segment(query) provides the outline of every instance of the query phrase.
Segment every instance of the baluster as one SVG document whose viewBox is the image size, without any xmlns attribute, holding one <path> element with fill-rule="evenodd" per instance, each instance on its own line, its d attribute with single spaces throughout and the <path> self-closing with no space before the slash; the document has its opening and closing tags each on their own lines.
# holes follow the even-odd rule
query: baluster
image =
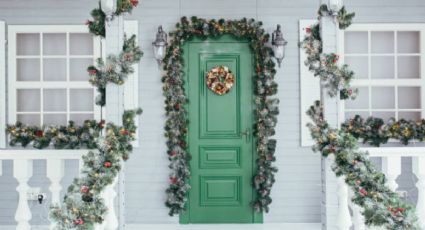
<svg viewBox="0 0 425 230">
<path fill-rule="evenodd" d="M 32 217 L 31 211 L 28 204 L 28 200 L 27 193 L 30 188 L 27 183 L 33 173 L 33 169 L 32 160 L 22 159 L 15 159 L 13 162 L 13 174 L 19 183 L 16 190 L 19 194 L 19 198 L 18 205 L 15 216 L 15 220 L 17 221 L 17 225 L 16 230 L 30 230 L 31 226 L 30 226 L 29 222 Z"/>
<path fill-rule="evenodd" d="M 111 185 L 108 186 L 105 190 L 105 201 L 108 208 L 108 212 L 106 213 L 105 220 L 105 230 L 113 230 L 117 229 L 118 225 L 119 225 L 117 217 L 115 212 L 114 201 L 117 195 L 116 190 L 115 192 L 115 187 L 118 181 L 118 176 L 117 176 Z"/>
<path fill-rule="evenodd" d="M 0 160 L 0 176 L 2 176 L 3 170 L 2 164 L 2 160 Z"/>
<path fill-rule="evenodd" d="M 365 230 L 365 221 L 364 217 L 361 212 L 362 210 L 362 208 L 356 204 L 352 203 L 351 202 L 351 206 L 353 214 L 353 222 L 354 230 Z"/>
<path fill-rule="evenodd" d="M 338 229 L 341 230 L 349 230 L 352 224 L 351 217 L 349 210 L 348 199 L 348 187 L 345 182 L 345 177 L 342 176 L 337 178 L 338 194 Z"/>
<path fill-rule="evenodd" d="M 47 179 L 48 177 L 51 182 L 51 186 L 50 184 L 49 189 L 51 193 L 51 199 L 52 205 L 60 205 L 60 193 L 62 189 L 62 187 L 60 183 L 64 175 L 64 160 L 60 159 L 47 159 L 47 170 L 46 168 L 47 174 Z M 50 225 L 50 229 L 55 229 L 56 225 L 53 221 Z"/>
<path fill-rule="evenodd" d="M 383 172 L 386 176 L 387 180 L 387 184 L 391 190 L 395 191 L 398 187 L 398 185 L 396 181 L 397 177 L 401 174 L 401 157 L 399 156 L 389 156 L 387 157 L 383 157 L 382 160 L 382 168 Z"/>
<path fill-rule="evenodd" d="M 412 157 L 412 165 L 413 171 L 417 177 L 418 179 L 416 185 L 418 189 L 418 198 L 416 208 L 416 210 L 419 221 L 420 226 L 424 229 L 425 229 L 425 167 L 424 169 L 425 163 L 425 156 L 419 156 L 417 157 Z"/>
</svg>

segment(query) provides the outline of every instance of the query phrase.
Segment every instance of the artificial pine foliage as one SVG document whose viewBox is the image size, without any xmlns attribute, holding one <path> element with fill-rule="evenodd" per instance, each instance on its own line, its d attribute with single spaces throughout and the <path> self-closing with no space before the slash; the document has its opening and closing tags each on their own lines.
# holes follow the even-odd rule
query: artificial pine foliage
<svg viewBox="0 0 425 230">
<path fill-rule="evenodd" d="M 82 126 L 76 126 L 73 121 L 69 121 L 69 126 L 50 126 L 46 127 L 28 126 L 18 122 L 14 125 L 7 125 L 6 131 L 9 135 L 9 142 L 10 146 L 15 146 L 19 145 L 26 148 L 30 143 L 33 148 L 40 149 L 46 148 L 52 145 L 56 149 L 76 149 L 83 148 L 92 149 L 96 148 L 96 138 L 98 138 L 104 125 L 104 121 L 98 122 L 95 120 L 86 120 Z"/>
<path fill-rule="evenodd" d="M 82 171 L 83 176 L 79 178 L 75 178 L 72 184 L 69 186 L 64 198 L 64 202 L 59 206 L 51 207 L 50 218 L 57 223 L 57 229 L 64 230 L 72 229 L 83 230 L 89 230 L 93 229 L 94 224 L 103 222 L 103 217 L 107 210 L 104 201 L 100 195 L 107 185 L 112 184 L 120 169 L 122 162 L 128 159 L 129 154 L 132 150 L 132 146 L 131 142 L 135 140 L 135 134 L 136 130 L 135 117 L 143 112 L 140 109 L 125 111 L 122 117 L 123 121 L 123 126 L 117 126 L 112 123 L 106 124 L 105 130 L 105 135 L 96 139 L 97 151 L 91 151 L 83 157 L 84 165 Z"/>
<path fill-rule="evenodd" d="M 87 70 L 90 76 L 89 82 L 94 86 L 95 86 L 99 94 L 96 100 L 96 104 L 100 106 L 104 106 L 106 102 L 105 93 L 106 85 L 109 83 L 113 83 L 119 85 L 123 85 L 128 75 L 133 73 L 134 71 L 133 65 L 139 62 L 143 54 L 139 46 L 137 46 L 136 36 L 132 35 L 129 39 L 125 38 L 122 52 L 118 56 L 110 54 L 104 62 L 102 58 L 97 59 L 97 66 L 89 66 Z"/>
<path fill-rule="evenodd" d="M 358 139 L 344 129 L 337 130 L 329 126 L 323 116 L 322 105 L 317 100 L 307 113 L 311 118 L 313 123 L 308 124 L 312 136 L 316 143 L 313 147 L 313 151 L 319 151 L 326 157 L 332 154 L 336 157 L 331 169 L 339 176 L 346 176 L 346 182 L 353 191 L 354 195 L 351 200 L 363 209 L 362 213 L 365 217 L 365 223 L 369 226 L 382 226 L 387 229 L 396 230 L 420 230 L 415 213 L 415 209 L 400 198 L 397 193 L 390 190 L 385 184 L 386 180 L 385 175 L 377 170 L 368 158 L 368 153 L 359 150 L 358 145 Z M 382 124 L 379 119 L 372 124 Z"/>
<path fill-rule="evenodd" d="M 305 51 L 307 55 L 307 59 L 304 64 L 309 67 L 309 70 L 313 72 L 315 76 L 319 76 L 328 92 L 329 96 L 334 97 L 339 94 L 341 100 L 350 99 L 354 99 L 358 93 L 358 89 L 352 89 L 351 85 L 351 81 L 354 76 L 354 72 L 350 70 L 347 65 L 339 66 L 338 63 L 339 56 L 333 53 L 329 54 L 322 54 L 322 43 L 320 35 L 320 24 L 316 24 L 308 28 L 306 36 L 300 45 Z M 347 13 L 344 7 L 338 12 L 338 22 L 341 29 L 348 27 L 351 23 L 354 13 Z M 319 21 L 321 16 L 331 14 L 326 5 L 321 5 L 319 12 Z"/>
<path fill-rule="evenodd" d="M 187 99 L 184 91 L 182 46 L 184 42 L 195 37 L 203 39 L 210 37 L 218 37 L 228 33 L 236 38 L 248 40 L 255 57 L 254 67 L 255 71 L 254 81 L 256 85 L 255 89 L 256 119 L 255 127 L 257 160 L 257 172 L 253 179 L 253 184 L 257 192 L 257 198 L 252 205 L 256 211 L 268 211 L 271 201 L 270 194 L 272 186 L 275 180 L 274 175 L 277 170 L 272 164 L 275 160 L 276 141 L 270 137 L 274 136 L 278 110 L 278 100 L 270 97 L 277 93 L 277 85 L 274 80 L 275 70 L 275 65 L 272 59 L 272 50 L 266 44 L 270 37 L 262 28 L 262 23 L 253 19 L 231 20 L 209 20 L 193 17 L 190 20 L 184 16 L 176 26 L 176 30 L 170 33 L 171 40 L 164 62 L 165 75 L 162 79 L 163 83 L 163 93 L 165 97 L 165 107 L 167 118 L 165 129 L 171 173 L 170 174 L 169 187 L 166 191 L 168 197 L 165 205 L 170 208 L 170 215 L 178 214 L 184 211 L 188 192 L 190 188 L 188 181 L 190 177 L 189 161 L 191 156 L 187 151 L 186 143 L 188 118 L 186 109 Z"/>
<path fill-rule="evenodd" d="M 360 151 L 358 145 L 358 140 L 363 138 L 363 142 L 378 146 L 387 142 L 389 138 L 398 138 L 405 144 L 414 138 L 422 141 L 425 135 L 424 129 L 425 125 L 424 121 L 417 123 L 403 120 L 397 121 L 391 119 L 386 126 L 382 119 L 370 117 L 365 121 L 360 116 L 356 116 L 342 125 L 342 129 L 338 130 L 330 127 L 323 115 L 323 109 L 320 101 L 316 101 L 307 112 L 313 122 L 308 124 L 312 137 L 316 143 L 313 147 L 313 151 L 319 151 L 325 158 L 332 154 L 335 158 L 332 169 L 337 176 L 345 176 L 345 181 L 354 193 L 351 201 L 361 207 L 367 226 L 381 226 L 393 230 L 419 230 L 415 209 L 400 198 L 397 193 L 389 189 L 386 185 L 385 175 L 377 170 L 368 158 L 368 153 Z M 354 98 L 353 92 L 349 84 L 354 74 L 346 65 L 341 68 L 337 66 L 338 54 L 323 54 L 318 23 L 307 30 L 308 35 L 301 44 L 307 54 L 307 59 L 305 63 L 315 75 L 320 77 L 330 96 L 335 96 L 340 90 L 340 99 Z M 336 16 L 340 29 L 344 29 L 350 25 L 354 14 L 348 14 L 343 6 Z M 319 10 L 319 17 L 333 14 L 328 10 L 326 5 L 322 5 Z"/>
</svg>

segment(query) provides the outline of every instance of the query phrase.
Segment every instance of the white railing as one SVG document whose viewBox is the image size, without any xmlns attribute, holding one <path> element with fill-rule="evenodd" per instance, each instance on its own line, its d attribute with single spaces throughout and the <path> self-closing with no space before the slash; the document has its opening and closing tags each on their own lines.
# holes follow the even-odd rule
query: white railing
<svg viewBox="0 0 425 230">
<path fill-rule="evenodd" d="M 398 186 L 396 180 L 401 174 L 402 157 L 412 157 L 412 172 L 418 179 L 416 186 L 418 190 L 418 199 L 416 205 L 416 211 L 419 219 L 419 223 L 424 230 L 425 228 L 425 148 L 421 147 L 382 147 L 380 148 L 362 148 L 362 150 L 368 151 L 371 157 L 381 158 L 382 162 L 382 171 L 386 176 L 387 180 L 387 184 L 393 191 L 397 190 Z M 348 193 L 348 187 L 344 182 L 343 178 L 338 178 L 337 187 L 338 185 L 338 229 L 343 230 L 350 230 L 352 225 L 354 230 L 377 229 L 381 228 L 369 228 L 365 226 L 363 217 L 361 214 L 361 208 L 350 201 L 352 193 Z"/>
<path fill-rule="evenodd" d="M 1 160 L 11 160 L 13 163 L 13 175 L 16 179 L 18 183 L 16 190 L 19 196 L 17 208 L 15 214 L 15 219 L 17 223 L 16 228 L 18 230 L 30 230 L 31 228 L 29 223 L 32 217 L 31 210 L 28 201 L 28 193 L 30 189 L 28 182 L 33 174 L 33 160 L 46 160 L 46 175 L 50 182 L 49 190 L 51 193 L 51 204 L 56 204 L 61 205 L 62 198 L 60 194 L 62 190 L 61 181 L 64 176 L 65 160 L 78 160 L 79 164 L 79 171 L 81 171 L 82 165 L 82 156 L 87 153 L 87 150 L 34 150 L 8 149 L 6 150 L 0 150 L 0 176 L 2 175 Z M 101 194 L 107 203 L 109 210 L 108 214 L 105 218 L 105 223 L 101 226 L 97 226 L 95 230 L 112 229 L 116 229 L 118 222 L 114 210 L 114 201 L 116 194 L 114 189 L 115 183 L 109 187 Z M 50 229 L 55 228 L 54 223 L 50 223 Z"/>
</svg>

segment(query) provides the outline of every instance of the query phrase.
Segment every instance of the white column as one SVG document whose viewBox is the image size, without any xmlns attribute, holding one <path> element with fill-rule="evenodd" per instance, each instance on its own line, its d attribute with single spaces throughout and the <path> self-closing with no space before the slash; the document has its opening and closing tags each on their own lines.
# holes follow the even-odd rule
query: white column
<svg viewBox="0 0 425 230">
<path fill-rule="evenodd" d="M 19 194 L 18 206 L 15 215 L 15 219 L 17 222 L 16 230 L 30 230 L 31 228 L 29 222 L 32 217 L 31 211 L 28 204 L 28 200 L 27 193 L 30 188 L 27 183 L 31 177 L 33 173 L 32 160 L 22 159 L 15 159 L 13 162 L 13 174 L 19 183 L 16 189 Z"/>
<path fill-rule="evenodd" d="M 322 229 L 325 230 L 337 225 L 338 223 L 338 214 L 335 214 L 335 210 L 339 210 L 337 179 L 334 173 L 331 169 L 331 166 L 335 159 L 329 156 L 328 159 L 322 158 L 322 188 L 323 192 L 322 199 Z M 333 17 L 329 16 L 323 16 L 320 21 L 321 33 L 323 48 L 323 53 L 337 53 L 337 36 L 338 28 Z M 323 86 L 324 82 L 321 82 L 321 100 L 323 107 L 324 118 L 328 121 L 329 125 L 336 128 L 339 126 L 338 121 L 338 103 L 339 99 L 338 96 L 333 98 L 329 97 L 327 90 Z M 322 4 L 327 4 L 329 0 L 321 0 Z M 342 208 L 348 208 L 347 206 Z"/>
<path fill-rule="evenodd" d="M 417 177 L 418 179 L 417 183 L 416 183 L 418 190 L 418 197 L 416 209 L 417 214 L 419 221 L 420 226 L 424 229 L 425 229 L 425 166 L 424 168 L 425 162 L 425 156 L 421 156 L 417 157 L 413 157 L 412 160 L 413 171 Z"/>
<path fill-rule="evenodd" d="M 387 179 L 387 184 L 391 190 L 395 191 L 398 187 L 398 185 L 396 181 L 397 177 L 401 174 L 401 157 L 399 156 L 389 156 L 387 157 L 383 157 L 382 160 L 382 169 Z"/>
<path fill-rule="evenodd" d="M 346 183 L 345 182 L 345 177 L 342 176 L 337 179 L 338 189 L 338 221 L 337 225 L 339 230 L 349 230 L 352 224 L 351 219 L 351 217 L 349 209 L 348 198 L 349 200 L 348 193 L 348 187 Z"/>
<path fill-rule="evenodd" d="M 111 122 L 117 125 L 122 125 L 122 115 L 124 111 L 124 87 L 114 84 L 108 84 L 106 90 L 106 122 Z M 115 17 L 113 21 L 110 22 L 106 29 L 106 54 L 113 54 L 118 55 L 122 50 L 124 34 L 123 17 Z M 103 224 L 95 227 L 97 229 L 114 230 L 118 228 L 119 224 L 115 209 L 115 203 L 114 201 L 117 195 L 115 189 L 118 180 L 118 176 L 111 185 L 107 186 L 101 195 L 104 199 L 105 203 L 108 208 Z M 124 175 L 120 174 L 121 178 Z"/>
<path fill-rule="evenodd" d="M 47 164 L 46 175 L 48 179 L 49 179 L 51 183 L 49 187 L 49 191 L 51 192 L 51 204 L 59 206 L 61 204 L 60 199 L 60 193 L 62 189 L 62 187 L 60 183 L 64 175 L 64 160 L 60 159 L 47 159 Z M 56 225 L 55 221 L 50 223 L 50 229 L 55 229 Z"/>
</svg>

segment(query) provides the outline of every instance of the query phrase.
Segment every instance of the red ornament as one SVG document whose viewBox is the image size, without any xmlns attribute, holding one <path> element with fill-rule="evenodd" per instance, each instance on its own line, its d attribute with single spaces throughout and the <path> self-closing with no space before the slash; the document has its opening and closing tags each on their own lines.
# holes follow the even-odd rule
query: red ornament
<svg viewBox="0 0 425 230">
<path fill-rule="evenodd" d="M 101 120 L 98 124 L 98 125 L 100 128 L 104 128 L 105 122 L 105 120 Z"/>
<path fill-rule="evenodd" d="M 41 130 L 37 130 L 35 133 L 36 136 L 39 137 L 43 137 L 44 135 L 43 131 Z"/>
<path fill-rule="evenodd" d="M 399 207 L 398 209 L 397 207 L 397 212 L 404 212 L 405 210 L 405 208 L 403 208 Z"/>
<path fill-rule="evenodd" d="M 89 187 L 85 185 L 83 185 L 82 187 L 81 185 L 80 192 L 83 193 L 88 193 L 89 191 Z"/>
<path fill-rule="evenodd" d="M 129 131 L 125 129 L 121 129 L 120 132 L 121 135 L 128 135 L 129 133 Z"/>
<path fill-rule="evenodd" d="M 306 30 L 307 33 L 311 33 L 311 28 L 309 27 L 307 27 Z"/>
<path fill-rule="evenodd" d="M 177 154 L 177 152 L 173 151 L 171 151 L 169 155 L 172 157 L 176 156 Z"/>
<path fill-rule="evenodd" d="M 131 3 L 133 7 L 135 7 L 139 4 L 139 0 L 130 0 L 130 4 Z"/>
<path fill-rule="evenodd" d="M 107 161 L 105 162 L 104 163 L 104 167 L 109 168 L 112 166 L 112 163 L 108 161 Z"/>
<path fill-rule="evenodd" d="M 360 188 L 359 191 L 359 193 L 363 196 L 367 196 L 368 194 L 368 193 L 364 188 Z"/>
<path fill-rule="evenodd" d="M 97 71 L 96 69 L 89 69 L 88 71 L 89 75 L 96 75 Z"/>
<path fill-rule="evenodd" d="M 74 224 L 77 225 L 84 225 L 84 220 L 81 218 L 77 218 L 79 219 L 74 220 Z"/>
<path fill-rule="evenodd" d="M 180 106 L 179 102 L 178 104 L 174 104 L 176 105 L 174 106 L 176 110 L 179 110 L 181 106 Z"/>
<path fill-rule="evenodd" d="M 170 183 L 172 184 L 176 184 L 178 179 L 176 178 L 178 177 L 173 176 L 171 177 L 170 178 Z"/>
<path fill-rule="evenodd" d="M 334 56 L 332 62 L 335 63 L 338 61 L 339 57 L 339 55 L 334 54 Z"/>
</svg>

